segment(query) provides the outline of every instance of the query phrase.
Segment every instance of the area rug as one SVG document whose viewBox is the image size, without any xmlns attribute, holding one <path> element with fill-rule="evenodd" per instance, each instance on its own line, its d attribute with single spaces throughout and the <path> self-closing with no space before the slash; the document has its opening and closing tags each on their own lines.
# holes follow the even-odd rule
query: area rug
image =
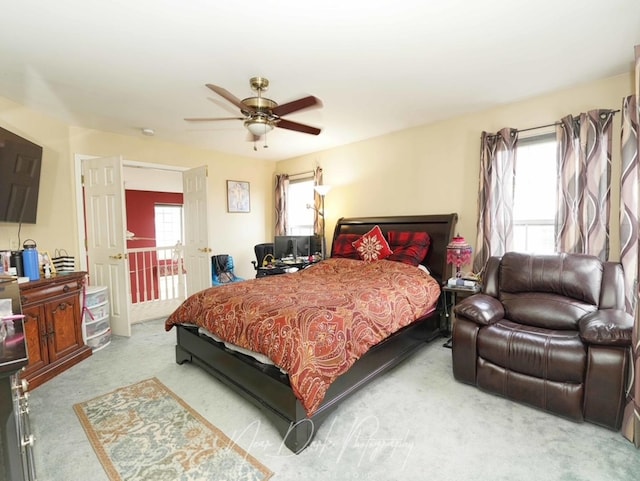
<svg viewBox="0 0 640 481">
<path fill-rule="evenodd" d="M 157 481 L 194 480 L 263 481 L 270 479 L 273 473 L 200 415 L 156 378 L 151 378 L 73 406 L 78 417 L 98 457 L 112 481 Z"/>
</svg>

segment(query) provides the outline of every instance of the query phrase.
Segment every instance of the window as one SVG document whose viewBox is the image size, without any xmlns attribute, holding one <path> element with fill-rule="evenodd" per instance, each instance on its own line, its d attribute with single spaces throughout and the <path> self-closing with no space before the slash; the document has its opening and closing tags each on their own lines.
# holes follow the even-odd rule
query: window
<svg viewBox="0 0 640 481">
<path fill-rule="evenodd" d="M 180 205 L 155 204 L 155 223 L 156 247 L 167 247 L 174 246 L 178 243 L 183 244 L 183 207 Z M 169 252 L 160 250 L 158 253 L 160 259 L 166 259 Z"/>
<path fill-rule="evenodd" d="M 287 194 L 287 210 L 288 230 L 287 235 L 312 235 L 314 224 L 314 210 L 306 208 L 308 204 L 314 205 L 314 183 L 313 179 L 303 179 L 301 180 L 294 180 L 290 181 Z"/>
<path fill-rule="evenodd" d="M 557 159 L 555 134 L 545 134 L 518 140 L 516 157 L 514 199 L 514 207 L 513 211 L 514 223 L 513 250 L 530 253 L 543 254 L 555 253 L 555 223 L 557 196 Z"/>
</svg>

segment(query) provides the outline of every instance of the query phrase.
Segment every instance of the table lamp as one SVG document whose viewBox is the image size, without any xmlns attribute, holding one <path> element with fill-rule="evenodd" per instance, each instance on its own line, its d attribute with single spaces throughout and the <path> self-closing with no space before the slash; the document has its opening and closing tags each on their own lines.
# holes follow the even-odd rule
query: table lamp
<svg viewBox="0 0 640 481">
<path fill-rule="evenodd" d="M 460 234 L 454 236 L 451 242 L 446 246 L 447 254 L 447 263 L 454 265 L 456 269 L 455 278 L 458 279 L 462 277 L 461 270 L 461 266 L 469 264 L 471 260 L 472 248 Z"/>
</svg>

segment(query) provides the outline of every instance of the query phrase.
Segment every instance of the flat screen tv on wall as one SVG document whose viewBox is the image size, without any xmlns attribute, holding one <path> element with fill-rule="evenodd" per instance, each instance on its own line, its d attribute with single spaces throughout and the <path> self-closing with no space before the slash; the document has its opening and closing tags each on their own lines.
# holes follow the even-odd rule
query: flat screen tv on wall
<svg viewBox="0 0 640 481">
<path fill-rule="evenodd" d="M 32 142 L 0 127 L 0 222 L 28 223 L 32 224 L 36 223 L 41 168 L 43 148 Z"/>
</svg>

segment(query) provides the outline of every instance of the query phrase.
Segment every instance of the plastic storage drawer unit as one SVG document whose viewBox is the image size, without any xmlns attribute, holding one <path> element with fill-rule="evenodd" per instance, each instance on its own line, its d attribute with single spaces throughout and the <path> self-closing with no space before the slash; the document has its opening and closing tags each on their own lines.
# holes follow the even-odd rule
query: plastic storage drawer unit
<svg viewBox="0 0 640 481">
<path fill-rule="evenodd" d="M 102 304 L 108 300 L 108 295 L 107 286 L 87 286 L 85 293 L 86 296 L 85 305 L 88 309 L 89 308 Z"/>
<path fill-rule="evenodd" d="M 108 329 L 101 333 L 91 338 L 87 338 L 87 345 L 92 348 L 94 352 L 99 350 L 105 347 L 110 343 L 111 337 L 111 331 L 109 327 Z"/>
<path fill-rule="evenodd" d="M 83 329 L 84 339 L 86 343 L 94 352 L 108 345 L 111 339 L 110 320 L 110 305 L 108 301 L 108 288 L 105 286 L 87 286 L 85 296 L 85 303 L 83 317 Z"/>
<path fill-rule="evenodd" d="M 86 338 L 89 339 L 103 332 L 110 327 L 110 320 L 108 315 L 102 318 L 98 318 L 94 321 L 86 322 L 85 326 L 86 330 Z"/>
<path fill-rule="evenodd" d="M 108 316 L 110 315 L 110 307 L 108 302 L 103 302 L 103 303 L 96 305 L 92 307 L 86 307 L 84 314 L 84 319 L 85 323 L 89 323 Z"/>
</svg>

